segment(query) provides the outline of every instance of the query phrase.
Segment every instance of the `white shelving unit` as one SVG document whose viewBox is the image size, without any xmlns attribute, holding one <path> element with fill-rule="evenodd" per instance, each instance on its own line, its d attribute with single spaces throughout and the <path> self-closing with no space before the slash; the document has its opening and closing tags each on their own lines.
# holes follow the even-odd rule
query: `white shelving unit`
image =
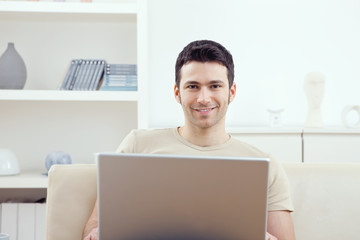
<svg viewBox="0 0 360 240">
<path fill-rule="evenodd" d="M 47 177 L 42 175 L 45 170 L 45 159 L 47 154 L 52 151 L 62 150 L 70 154 L 74 163 L 93 163 L 93 152 L 113 151 L 132 128 L 146 127 L 146 103 L 146 85 L 141 78 L 146 75 L 146 68 L 142 64 L 144 57 L 138 51 L 146 49 L 146 39 L 138 39 L 146 36 L 146 26 L 140 26 L 145 20 L 143 11 L 146 7 L 146 2 L 141 0 L 141 8 L 135 0 L 125 0 L 116 2 L 75 3 L 71 2 L 54 2 L 0 1 L 0 54 L 4 53 L 8 42 L 14 42 L 15 48 L 24 59 L 27 69 L 27 81 L 23 90 L 0 90 L 0 110 L 2 114 L 0 121 L 0 147 L 12 150 L 18 158 L 22 174 L 14 176 L 0 177 L 0 193 L 16 189 L 47 189 Z M 60 91 L 58 88 L 65 75 L 72 58 L 93 58 L 104 59 L 109 63 L 138 64 L 138 92 L 102 91 Z"/>
<path fill-rule="evenodd" d="M 47 176 L 43 174 L 36 172 L 25 172 L 27 173 L 22 173 L 18 175 L 8 176 L 4 176 L 0 177 L 1 182 L 0 183 L 0 189 L 21 189 L 42 188 L 46 188 L 47 186 Z"/>
<path fill-rule="evenodd" d="M 70 91 L 48 90 L 0 90 L 0 101 L 63 101 L 123 101 L 136 102 L 138 99 L 138 92 L 123 92 L 111 91 L 106 92 L 104 91 Z"/>
<path fill-rule="evenodd" d="M 97 13 L 106 14 L 137 14 L 137 7 L 135 1 L 125 1 L 117 3 L 98 3 L 64 2 L 25 2 L 27 1 L 19 2 L 5 2 L 1 1 L 1 12 L 9 12 L 40 13 L 92 13 L 99 14 Z"/>
</svg>

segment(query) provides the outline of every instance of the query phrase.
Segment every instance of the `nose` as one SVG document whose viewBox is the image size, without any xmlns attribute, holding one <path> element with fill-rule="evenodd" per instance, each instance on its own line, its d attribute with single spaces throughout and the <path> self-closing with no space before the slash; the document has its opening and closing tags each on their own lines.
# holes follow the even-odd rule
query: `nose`
<svg viewBox="0 0 360 240">
<path fill-rule="evenodd" d="M 207 88 L 201 88 L 200 92 L 199 90 L 199 95 L 197 101 L 199 103 L 203 105 L 205 105 L 211 101 L 210 92 Z"/>
</svg>

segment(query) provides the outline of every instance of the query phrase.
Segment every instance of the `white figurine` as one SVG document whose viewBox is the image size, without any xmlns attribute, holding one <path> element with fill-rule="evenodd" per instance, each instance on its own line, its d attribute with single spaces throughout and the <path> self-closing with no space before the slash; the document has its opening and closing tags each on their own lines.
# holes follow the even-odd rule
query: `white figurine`
<svg viewBox="0 0 360 240">
<path fill-rule="evenodd" d="M 360 106 L 358 105 L 349 105 L 345 107 L 342 112 L 342 120 L 345 127 L 350 128 L 360 128 Z M 348 120 L 348 116 L 350 112 L 355 112 L 356 115 L 357 113 L 357 121 L 354 123 L 349 122 Z"/>
<path fill-rule="evenodd" d="M 278 110 L 267 109 L 267 110 L 269 113 L 269 123 L 270 127 L 278 127 L 282 126 L 281 113 L 285 110 L 283 109 L 276 109 Z"/>
<path fill-rule="evenodd" d="M 307 98 L 308 104 L 308 111 L 307 118 L 305 123 L 305 127 L 323 127 L 323 122 L 321 108 L 321 104 L 324 96 L 325 84 L 325 77 L 322 73 L 318 72 L 311 72 L 306 75 L 304 83 L 304 90 Z"/>
</svg>

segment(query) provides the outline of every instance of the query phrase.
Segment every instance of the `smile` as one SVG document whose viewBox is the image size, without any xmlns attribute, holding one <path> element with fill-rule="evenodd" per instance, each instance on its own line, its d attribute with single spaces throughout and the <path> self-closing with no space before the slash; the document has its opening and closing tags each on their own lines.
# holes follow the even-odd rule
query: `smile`
<svg viewBox="0 0 360 240">
<path fill-rule="evenodd" d="M 217 107 L 208 107 L 206 108 L 194 108 L 195 111 L 202 112 L 208 112 L 216 108 Z"/>
</svg>

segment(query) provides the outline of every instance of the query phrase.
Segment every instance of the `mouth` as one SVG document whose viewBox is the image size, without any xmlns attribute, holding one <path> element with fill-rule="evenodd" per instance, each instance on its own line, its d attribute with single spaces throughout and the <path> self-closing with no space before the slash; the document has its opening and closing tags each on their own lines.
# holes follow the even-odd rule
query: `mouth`
<svg viewBox="0 0 360 240">
<path fill-rule="evenodd" d="M 207 107 L 193 108 L 194 110 L 200 113 L 207 113 L 215 109 L 217 107 L 215 106 L 210 106 L 212 107 Z"/>
</svg>

